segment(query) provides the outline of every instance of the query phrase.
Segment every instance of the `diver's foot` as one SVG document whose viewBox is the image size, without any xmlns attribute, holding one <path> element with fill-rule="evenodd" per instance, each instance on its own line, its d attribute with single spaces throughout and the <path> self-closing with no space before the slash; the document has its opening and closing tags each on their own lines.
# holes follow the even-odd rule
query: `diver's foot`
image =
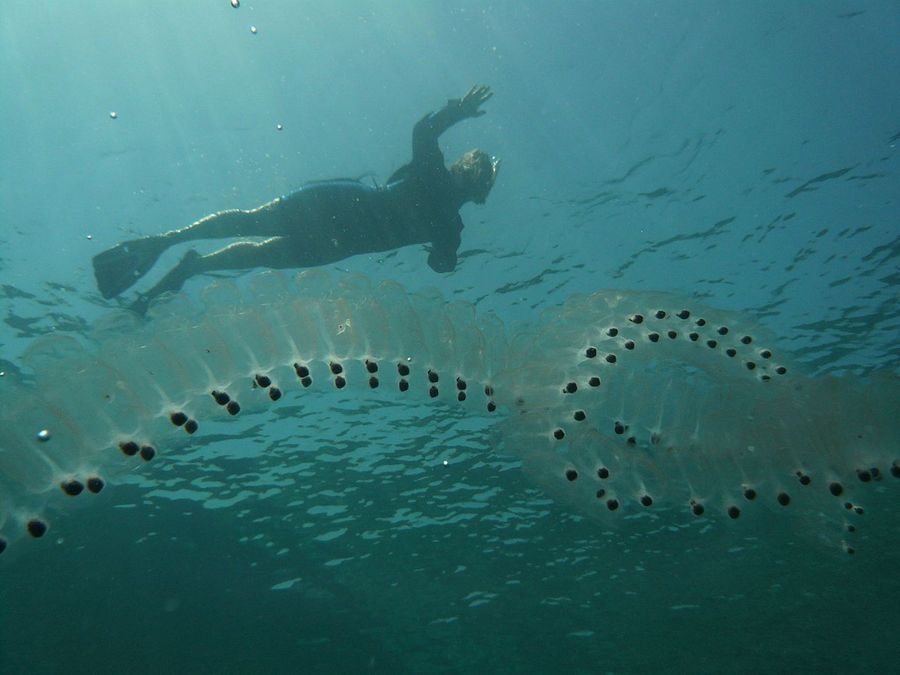
<svg viewBox="0 0 900 675">
<path fill-rule="evenodd" d="M 145 314 L 151 302 L 158 296 L 168 292 L 177 292 L 190 277 L 201 271 L 201 267 L 197 262 L 203 257 L 192 249 L 187 251 L 177 265 L 169 272 L 153 287 L 145 293 L 140 295 L 128 308 L 141 315 Z"/>
</svg>

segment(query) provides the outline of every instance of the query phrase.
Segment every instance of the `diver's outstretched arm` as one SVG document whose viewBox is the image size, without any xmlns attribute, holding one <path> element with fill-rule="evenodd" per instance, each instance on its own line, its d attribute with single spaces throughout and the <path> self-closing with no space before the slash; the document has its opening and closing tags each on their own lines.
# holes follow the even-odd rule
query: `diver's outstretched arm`
<svg viewBox="0 0 900 675">
<path fill-rule="evenodd" d="M 478 108 L 493 96 L 489 86 L 477 85 L 471 88 L 462 99 L 449 99 L 446 105 L 439 111 L 426 115 L 415 126 L 413 132 L 413 162 L 420 160 L 428 154 L 438 149 L 437 143 L 439 136 L 452 126 L 465 119 L 480 117 L 487 112 Z"/>
</svg>

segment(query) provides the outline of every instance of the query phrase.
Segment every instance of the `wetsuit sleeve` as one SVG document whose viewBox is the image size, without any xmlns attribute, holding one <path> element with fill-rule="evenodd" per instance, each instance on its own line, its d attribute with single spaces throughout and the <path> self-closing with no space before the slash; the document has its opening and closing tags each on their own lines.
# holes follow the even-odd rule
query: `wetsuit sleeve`
<svg viewBox="0 0 900 675">
<path fill-rule="evenodd" d="M 453 228 L 432 240 L 432 247 L 428 257 L 428 264 L 435 272 L 444 273 L 453 271 L 457 263 L 457 252 L 461 242 L 461 232 L 464 226 L 458 214 Z"/>
<path fill-rule="evenodd" d="M 413 130 L 413 164 L 422 163 L 428 163 L 438 160 L 443 167 L 443 156 L 439 148 L 438 139 L 450 127 L 465 118 L 461 112 L 458 99 L 451 99 L 444 108 L 436 112 L 428 114 L 418 121 Z"/>
</svg>

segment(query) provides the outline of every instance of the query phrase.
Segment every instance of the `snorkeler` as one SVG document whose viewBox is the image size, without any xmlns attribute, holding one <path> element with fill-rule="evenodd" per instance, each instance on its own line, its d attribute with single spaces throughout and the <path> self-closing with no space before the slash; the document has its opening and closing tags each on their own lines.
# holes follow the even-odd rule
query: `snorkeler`
<svg viewBox="0 0 900 675">
<path fill-rule="evenodd" d="M 280 268 L 307 267 L 331 263 L 353 255 L 384 251 L 414 244 L 431 244 L 427 263 L 436 272 L 449 272 L 455 269 L 463 224 L 458 211 L 465 202 L 484 203 L 495 181 L 500 161 L 478 149 L 469 151 L 447 169 L 438 142 L 439 136 L 456 122 L 486 114 L 478 108 L 493 95 L 488 86 L 475 86 L 461 99 L 450 99 L 442 109 L 423 118 L 413 128 L 413 160 L 393 173 L 385 186 L 373 187 L 356 180 L 345 179 L 314 182 L 252 210 L 232 209 L 213 213 L 180 230 L 124 242 L 92 258 L 98 289 L 105 299 L 117 296 L 146 274 L 164 251 L 173 245 L 198 239 L 266 237 L 263 241 L 238 241 L 205 256 L 190 249 L 175 267 L 131 306 L 142 313 L 153 298 L 167 291 L 177 291 L 194 274 L 221 270 L 241 270 L 257 267 Z"/>
</svg>

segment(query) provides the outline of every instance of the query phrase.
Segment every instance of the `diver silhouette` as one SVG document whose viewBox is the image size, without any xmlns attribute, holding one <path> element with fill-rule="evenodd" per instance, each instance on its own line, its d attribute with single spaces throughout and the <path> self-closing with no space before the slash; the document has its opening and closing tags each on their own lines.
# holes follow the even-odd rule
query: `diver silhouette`
<svg viewBox="0 0 900 675">
<path fill-rule="evenodd" d="M 152 299 L 166 291 L 177 291 L 193 275 L 213 271 L 250 269 L 256 267 L 281 268 L 308 267 L 331 263 L 353 255 L 385 251 L 413 244 L 431 244 L 427 264 L 437 272 L 450 272 L 455 268 L 463 223 L 458 211 L 467 201 L 483 205 L 496 179 L 500 161 L 475 148 L 447 168 L 438 143 L 439 136 L 457 122 L 486 114 L 479 107 L 493 95 L 488 86 L 474 86 L 460 99 L 450 99 L 441 110 L 426 115 L 414 127 L 412 160 L 394 172 L 384 186 L 372 186 L 350 178 L 308 183 L 296 191 L 250 210 L 231 209 L 213 213 L 183 228 L 161 234 L 123 242 L 93 257 L 93 265 L 98 288 L 104 298 L 113 298 L 129 288 L 151 269 L 161 254 L 172 245 L 200 239 L 267 237 L 262 241 L 238 241 L 205 256 L 189 249 L 179 263 L 148 291 L 140 295 L 130 308 L 143 314 Z"/>
</svg>

